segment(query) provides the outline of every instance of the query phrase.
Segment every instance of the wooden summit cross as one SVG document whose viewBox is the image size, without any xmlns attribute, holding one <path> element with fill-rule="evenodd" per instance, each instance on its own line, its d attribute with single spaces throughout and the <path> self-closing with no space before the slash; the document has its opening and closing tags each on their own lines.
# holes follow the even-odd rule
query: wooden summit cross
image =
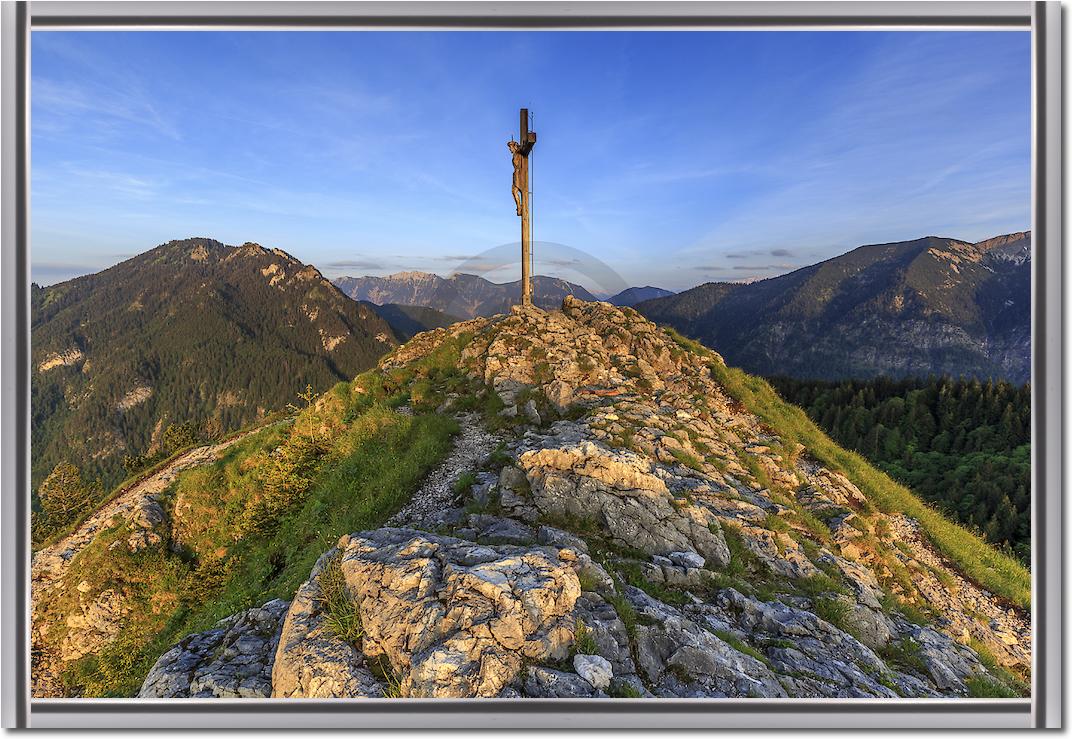
<svg viewBox="0 0 1072 739">
<path fill-rule="evenodd" d="M 531 192 L 529 188 L 529 155 L 536 141 L 536 133 L 529 129 L 529 117 L 527 108 L 520 108 L 520 130 L 518 143 L 512 140 L 507 143 L 512 155 L 513 167 L 513 177 L 512 190 L 517 210 L 517 214 L 522 220 L 522 282 L 521 299 L 522 305 L 532 305 L 531 264 L 531 215 L 530 206 Z"/>
</svg>

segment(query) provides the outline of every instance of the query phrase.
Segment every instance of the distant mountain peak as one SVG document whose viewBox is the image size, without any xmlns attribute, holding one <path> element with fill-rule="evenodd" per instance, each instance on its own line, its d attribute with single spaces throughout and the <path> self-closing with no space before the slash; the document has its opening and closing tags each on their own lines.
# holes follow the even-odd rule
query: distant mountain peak
<svg viewBox="0 0 1072 739">
<path fill-rule="evenodd" d="M 386 277 L 340 277 L 333 282 L 345 294 L 354 300 L 365 301 L 381 306 L 392 304 L 406 306 L 431 308 L 451 316 L 467 318 L 505 313 L 520 300 L 520 281 L 494 283 L 481 276 L 458 272 L 447 279 L 428 272 L 408 271 L 393 274 Z M 597 299 L 583 287 L 559 278 L 539 275 L 533 277 L 534 302 L 542 308 L 558 308 L 565 296 L 572 295 L 588 301 Z"/>
<path fill-rule="evenodd" d="M 410 271 L 404 271 L 391 274 L 381 279 L 396 281 L 431 281 L 443 278 L 436 274 L 422 271 L 412 270 Z"/>
<path fill-rule="evenodd" d="M 979 242 L 974 247 L 984 252 L 991 261 L 1001 263 L 1009 263 L 1018 266 L 1030 261 L 1031 257 L 1031 231 L 1025 231 L 999 236 Z"/>
<path fill-rule="evenodd" d="M 641 287 L 630 287 L 608 298 L 607 302 L 617 306 L 632 306 L 643 301 L 673 295 L 673 291 L 648 285 Z"/>
<path fill-rule="evenodd" d="M 984 250 L 989 250 L 1013 244 L 1020 244 L 1031 239 L 1031 230 L 1026 231 L 1021 231 L 994 237 L 978 242 L 974 245 Z"/>
</svg>

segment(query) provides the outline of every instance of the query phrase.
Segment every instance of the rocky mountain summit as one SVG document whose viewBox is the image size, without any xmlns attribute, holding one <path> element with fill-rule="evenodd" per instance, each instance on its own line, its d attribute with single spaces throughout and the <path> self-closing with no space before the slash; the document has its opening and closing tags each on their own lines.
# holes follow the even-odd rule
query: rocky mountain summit
<svg viewBox="0 0 1072 739">
<path fill-rule="evenodd" d="M 656 326 L 631 309 L 566 297 L 559 312 L 527 307 L 422 333 L 381 360 L 378 371 L 355 379 L 348 393 L 367 399 L 389 385 L 398 413 L 460 416 L 465 429 L 449 455 L 401 509 L 393 525 L 344 533 L 318 560 L 289 602 L 272 599 L 183 638 L 159 657 L 140 689 L 142 697 L 855 697 L 1016 696 L 1031 665 L 1026 595 L 1009 584 L 1008 561 L 909 497 L 900 507 L 879 473 L 837 463 L 845 452 L 802 432 L 766 385 L 726 366 L 721 357 Z"/>
</svg>

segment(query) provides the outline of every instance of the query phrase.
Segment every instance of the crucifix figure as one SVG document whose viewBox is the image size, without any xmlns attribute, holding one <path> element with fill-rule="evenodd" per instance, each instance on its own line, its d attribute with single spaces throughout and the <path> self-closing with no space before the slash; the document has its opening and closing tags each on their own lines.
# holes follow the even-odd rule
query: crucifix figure
<svg viewBox="0 0 1072 739">
<path fill-rule="evenodd" d="M 513 173 L 512 192 L 516 207 L 517 215 L 522 218 L 522 305 L 530 305 L 532 296 L 530 247 L 531 231 L 531 215 L 529 205 L 529 155 L 536 141 L 536 134 L 528 127 L 528 109 L 522 108 L 520 112 L 520 141 L 509 141 L 507 145 L 512 155 Z"/>
<path fill-rule="evenodd" d="M 524 167 L 525 157 L 521 152 L 521 148 L 517 141 L 512 140 L 507 143 L 512 155 L 513 171 L 512 192 L 516 207 L 516 212 L 518 216 L 523 216 L 522 209 L 524 181 Z"/>
</svg>

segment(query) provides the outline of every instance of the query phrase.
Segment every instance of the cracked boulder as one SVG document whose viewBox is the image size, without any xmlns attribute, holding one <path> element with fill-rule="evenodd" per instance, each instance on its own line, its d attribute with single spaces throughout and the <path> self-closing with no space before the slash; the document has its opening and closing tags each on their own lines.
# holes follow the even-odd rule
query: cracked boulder
<svg viewBox="0 0 1072 739">
<path fill-rule="evenodd" d="M 489 546 L 408 529 L 384 528 L 343 538 L 341 566 L 349 589 L 358 604 L 364 632 L 361 649 L 367 659 L 386 659 L 396 676 L 402 695 L 416 697 L 494 697 L 518 676 L 523 664 L 564 660 L 574 639 L 573 609 L 581 591 L 576 571 L 551 547 Z"/>
</svg>

